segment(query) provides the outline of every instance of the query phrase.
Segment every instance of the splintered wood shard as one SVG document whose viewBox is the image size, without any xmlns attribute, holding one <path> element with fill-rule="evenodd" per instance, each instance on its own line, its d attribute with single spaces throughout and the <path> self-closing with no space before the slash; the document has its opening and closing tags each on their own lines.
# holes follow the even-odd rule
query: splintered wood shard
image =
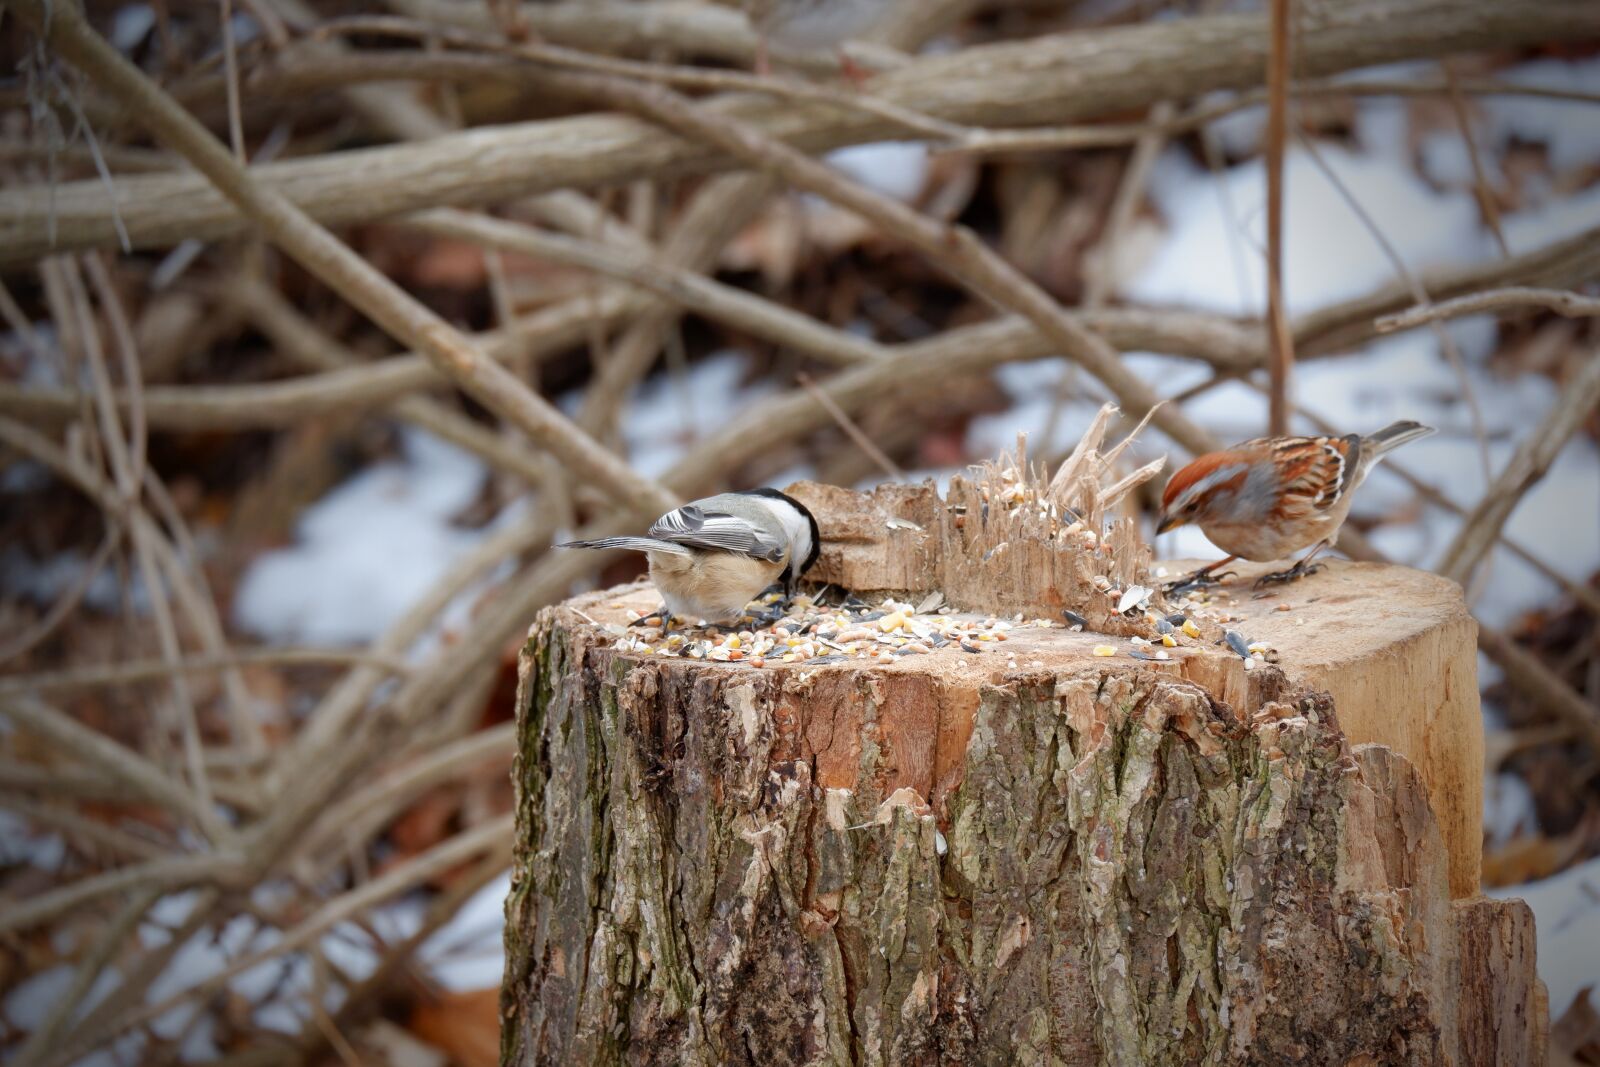
<svg viewBox="0 0 1600 1067">
<path fill-rule="evenodd" d="M 1015 453 L 976 468 L 971 477 L 954 476 L 943 499 L 930 482 L 921 486 L 885 485 L 869 494 L 804 481 L 785 490 L 826 520 L 822 555 L 809 577 L 851 590 L 907 595 L 941 590 L 950 604 L 967 611 L 1061 619 L 1065 610 L 1083 617 L 1095 632 L 1128 636 L 1146 633 L 1147 623 L 1118 613 L 1115 593 L 1141 581 L 1154 588 L 1160 584 L 1149 578 L 1151 554 L 1130 517 L 1107 520 L 1127 493 L 1162 470 L 1164 458 L 1120 477 L 1114 465 L 1134 435 L 1106 452 L 1100 451 L 1116 407 L 1106 404 L 1052 478 L 1028 462 L 1025 439 Z M 1150 610 L 1165 613 L 1170 609 L 1157 589 L 1149 600 Z"/>
</svg>

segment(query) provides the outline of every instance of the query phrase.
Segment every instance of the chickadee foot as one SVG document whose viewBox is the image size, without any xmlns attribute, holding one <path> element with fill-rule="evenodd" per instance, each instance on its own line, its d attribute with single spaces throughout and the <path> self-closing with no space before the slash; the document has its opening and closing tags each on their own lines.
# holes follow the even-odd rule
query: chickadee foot
<svg viewBox="0 0 1600 1067">
<path fill-rule="evenodd" d="M 1304 560 L 1284 571 L 1271 573 L 1262 576 L 1253 583 L 1253 588 L 1259 589 L 1272 585 L 1292 582 L 1323 569 L 1323 563 L 1307 564 Z"/>
<path fill-rule="evenodd" d="M 1162 591 L 1168 596 L 1175 597 L 1191 591 L 1221 584 L 1223 579 L 1234 576 L 1237 572 L 1231 571 L 1214 572 L 1202 567 L 1194 572 L 1165 585 Z"/>
</svg>

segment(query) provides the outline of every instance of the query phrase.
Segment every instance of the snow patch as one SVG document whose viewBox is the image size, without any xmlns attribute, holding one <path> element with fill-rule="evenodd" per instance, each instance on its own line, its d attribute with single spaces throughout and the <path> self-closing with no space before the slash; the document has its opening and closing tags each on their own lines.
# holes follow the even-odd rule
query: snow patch
<svg viewBox="0 0 1600 1067">
<path fill-rule="evenodd" d="M 450 520 L 478 497 L 489 472 L 481 459 L 419 430 L 409 429 L 402 435 L 404 458 L 375 464 L 342 484 L 306 510 L 298 525 L 296 546 L 263 554 L 244 572 L 233 608 L 238 627 L 277 644 L 364 645 L 389 628 L 485 535 L 485 531 L 460 528 Z"/>
</svg>

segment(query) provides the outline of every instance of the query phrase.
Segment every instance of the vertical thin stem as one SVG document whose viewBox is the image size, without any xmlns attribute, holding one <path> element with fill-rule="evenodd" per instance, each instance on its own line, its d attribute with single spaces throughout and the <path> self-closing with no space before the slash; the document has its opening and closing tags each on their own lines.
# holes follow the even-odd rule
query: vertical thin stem
<svg viewBox="0 0 1600 1067">
<path fill-rule="evenodd" d="M 224 61 L 230 140 L 235 157 L 242 166 L 248 164 L 244 141 L 236 44 L 233 29 L 233 14 L 231 0 L 220 0 L 220 18 L 224 49 Z"/>
<path fill-rule="evenodd" d="M 1290 390 L 1294 357 L 1292 332 L 1284 299 L 1282 274 L 1284 169 L 1288 122 L 1289 93 L 1291 0 L 1271 0 L 1271 49 L 1268 63 L 1269 117 L 1267 135 L 1267 292 L 1271 381 L 1269 434 L 1281 435 L 1288 433 L 1291 414 Z"/>
</svg>

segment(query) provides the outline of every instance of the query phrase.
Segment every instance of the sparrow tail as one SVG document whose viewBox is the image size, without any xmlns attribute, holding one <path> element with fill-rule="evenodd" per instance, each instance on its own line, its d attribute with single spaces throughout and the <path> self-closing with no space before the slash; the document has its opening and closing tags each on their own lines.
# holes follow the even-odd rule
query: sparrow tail
<svg viewBox="0 0 1600 1067">
<path fill-rule="evenodd" d="M 1398 421 L 1365 437 L 1362 442 L 1365 449 L 1373 460 L 1405 444 L 1437 432 L 1434 428 L 1412 421 Z"/>
</svg>

